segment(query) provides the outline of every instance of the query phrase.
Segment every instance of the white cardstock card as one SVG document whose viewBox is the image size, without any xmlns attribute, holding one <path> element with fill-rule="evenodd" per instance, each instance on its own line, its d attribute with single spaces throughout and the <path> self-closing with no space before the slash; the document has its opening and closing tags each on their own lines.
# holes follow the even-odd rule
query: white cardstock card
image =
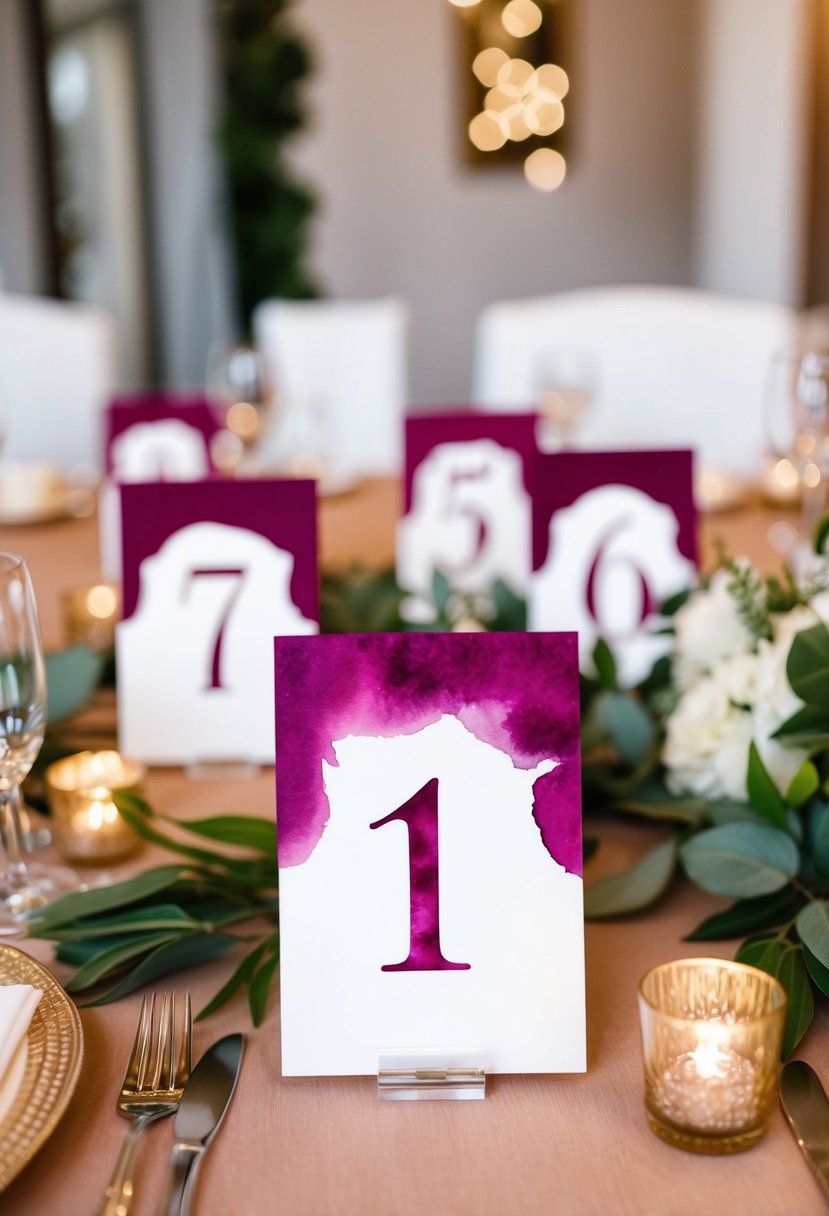
<svg viewBox="0 0 829 1216">
<path fill-rule="evenodd" d="M 430 599 L 434 570 L 442 570 L 454 590 L 468 594 L 488 592 L 497 578 L 504 580 L 517 595 L 525 595 L 531 568 L 532 505 L 528 484 L 535 454 L 535 417 L 531 415 L 493 415 L 466 413 L 410 417 L 406 424 L 406 511 L 397 528 L 397 575 L 400 585 L 415 596 Z"/>
<path fill-rule="evenodd" d="M 578 678 L 574 635 L 412 633 L 401 635 L 353 635 L 276 639 L 277 823 L 280 895 L 282 1070 L 285 1076 L 373 1074 L 385 1050 L 428 1051 L 475 1060 L 489 1072 L 577 1072 L 585 1069 L 585 1038 Z"/>
<path fill-rule="evenodd" d="M 246 761 L 269 764 L 274 760 L 272 649 L 274 635 L 317 633 L 316 513 L 314 483 L 263 480 L 123 486 L 124 619 L 116 628 L 119 746 L 126 753 L 155 764 L 185 764 L 206 761 Z"/>
<path fill-rule="evenodd" d="M 620 685 L 630 687 L 647 677 L 655 661 L 670 648 L 670 638 L 660 631 L 666 623 L 659 613 L 662 602 L 696 583 L 695 513 L 693 503 L 691 453 L 686 451 L 656 452 L 568 453 L 539 456 L 534 498 L 534 569 L 528 603 L 528 627 L 533 630 L 570 629 L 578 631 L 580 668 L 590 670 L 592 652 L 599 636 L 609 644 L 615 656 Z"/>
</svg>

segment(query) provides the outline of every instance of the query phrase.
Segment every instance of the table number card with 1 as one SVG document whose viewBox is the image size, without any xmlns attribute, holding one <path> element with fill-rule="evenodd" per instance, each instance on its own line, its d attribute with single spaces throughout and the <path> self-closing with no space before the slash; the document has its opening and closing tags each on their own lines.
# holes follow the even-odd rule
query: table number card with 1
<svg viewBox="0 0 829 1216">
<path fill-rule="evenodd" d="M 318 589 L 316 559 L 316 505 L 314 483 L 303 481 L 250 480 L 122 486 L 124 574 L 124 619 L 116 630 L 120 750 L 155 764 L 187 764 L 213 760 L 273 763 L 273 637 L 278 634 L 312 634 L 318 631 Z"/>
<path fill-rule="evenodd" d="M 282 1066 L 284 1076 L 377 1074 L 378 1056 L 387 1049 L 432 1051 L 444 1057 L 473 1059 L 488 1072 L 565 1072 L 585 1069 L 580 767 L 576 641 L 574 634 L 411 633 L 276 639 L 277 827 L 280 875 Z"/>
<path fill-rule="evenodd" d="M 580 664 L 588 670 L 596 641 L 600 636 L 610 645 L 616 658 L 620 683 L 629 687 L 647 676 L 657 658 L 668 651 L 670 639 L 655 632 L 660 626 L 659 607 L 666 599 L 692 585 L 696 578 L 696 520 L 692 483 L 692 452 L 683 450 L 666 451 L 572 452 L 538 456 L 534 498 L 533 567 L 528 607 L 529 628 L 578 630 Z"/>
</svg>

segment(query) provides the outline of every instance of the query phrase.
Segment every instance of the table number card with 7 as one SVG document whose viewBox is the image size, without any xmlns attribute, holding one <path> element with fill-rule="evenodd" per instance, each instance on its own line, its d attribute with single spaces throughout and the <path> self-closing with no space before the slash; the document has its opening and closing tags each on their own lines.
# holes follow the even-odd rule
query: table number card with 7
<svg viewBox="0 0 829 1216">
<path fill-rule="evenodd" d="M 277 826 L 280 894 L 282 1065 L 284 1076 L 373 1074 L 384 1050 L 425 1052 L 451 1059 L 472 1058 L 487 1072 L 567 1072 L 585 1069 L 580 763 L 576 640 L 573 634 L 411 633 L 276 639 Z"/>
<path fill-rule="evenodd" d="M 122 751 L 155 764 L 192 764 L 204 761 L 273 762 L 273 637 L 278 634 L 312 634 L 318 631 L 318 587 L 316 557 L 316 501 L 313 481 L 252 480 L 132 485 L 122 487 L 124 575 L 124 619 L 116 630 L 119 736 Z"/>
<path fill-rule="evenodd" d="M 533 572 L 528 605 L 529 628 L 578 630 L 581 669 L 589 669 L 594 645 L 600 636 L 614 651 L 620 684 L 630 687 L 646 677 L 657 659 L 669 649 L 669 639 L 657 631 L 663 623 L 658 609 L 670 597 L 694 584 L 696 577 L 696 516 L 693 497 L 692 452 L 685 450 L 655 451 L 573 452 L 539 455 L 536 468 L 533 534 Z"/>
<path fill-rule="evenodd" d="M 497 578 L 507 583 L 515 594 L 524 597 L 531 569 L 531 482 L 536 452 L 534 414 L 497 415 L 469 412 L 408 417 L 406 426 L 405 513 L 397 529 L 397 575 L 399 584 L 418 598 L 431 599 L 433 571 L 441 570 L 454 590 L 465 594 L 488 593 Z"/>
</svg>

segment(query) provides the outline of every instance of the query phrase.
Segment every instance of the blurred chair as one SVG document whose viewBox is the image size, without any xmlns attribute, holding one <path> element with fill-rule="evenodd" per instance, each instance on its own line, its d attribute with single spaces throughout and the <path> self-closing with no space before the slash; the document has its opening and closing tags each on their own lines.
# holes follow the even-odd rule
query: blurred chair
<svg viewBox="0 0 829 1216">
<path fill-rule="evenodd" d="M 116 327 L 107 315 L 87 306 L 37 297 L 3 294 L 0 298 L 0 397 L 6 413 L 3 458 L 52 461 L 65 472 L 80 464 L 101 470 L 103 408 L 117 381 Z"/>
<path fill-rule="evenodd" d="M 701 464 L 755 477 L 765 448 L 763 397 L 772 354 L 799 345 L 798 314 L 783 305 L 726 297 L 690 288 L 638 286 L 567 291 L 544 297 L 494 303 L 483 312 L 477 325 L 473 399 L 485 408 L 520 410 L 535 404 L 538 395 L 537 366 L 543 352 L 555 348 L 590 348 L 598 361 L 598 388 L 574 439 L 578 446 L 592 448 L 691 446 L 701 452 Z"/>
<path fill-rule="evenodd" d="M 289 411 L 304 411 L 318 418 L 326 448 L 323 460 L 336 473 L 379 474 L 399 471 L 402 462 L 403 418 L 407 397 L 408 306 L 396 298 L 350 301 L 306 301 L 266 300 L 255 309 L 253 320 L 255 341 L 270 363 L 276 387 L 277 427 L 287 423 Z"/>
</svg>

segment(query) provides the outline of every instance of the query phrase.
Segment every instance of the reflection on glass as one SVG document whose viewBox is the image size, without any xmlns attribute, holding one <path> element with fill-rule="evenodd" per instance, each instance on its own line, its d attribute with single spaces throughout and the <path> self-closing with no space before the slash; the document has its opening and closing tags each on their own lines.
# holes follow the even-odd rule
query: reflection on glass
<svg viewBox="0 0 829 1216">
<path fill-rule="evenodd" d="M 587 348 L 550 347 L 539 352 L 536 361 L 536 398 L 539 417 L 538 443 L 543 452 L 566 450 L 572 445 L 572 438 L 594 395 L 597 381 L 597 355 Z"/>
</svg>

